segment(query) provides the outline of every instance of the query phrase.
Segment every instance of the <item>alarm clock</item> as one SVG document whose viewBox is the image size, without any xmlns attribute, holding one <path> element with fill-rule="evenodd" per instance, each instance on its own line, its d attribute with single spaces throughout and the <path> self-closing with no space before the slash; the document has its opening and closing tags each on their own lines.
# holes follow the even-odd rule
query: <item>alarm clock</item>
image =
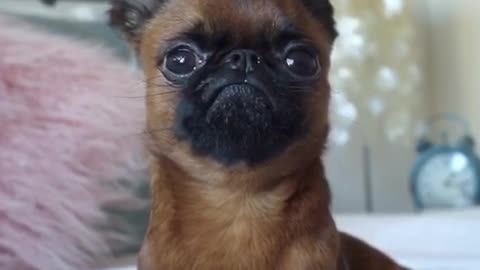
<svg viewBox="0 0 480 270">
<path fill-rule="evenodd" d="M 427 126 L 431 129 L 434 124 L 441 121 L 444 121 L 458 125 L 454 131 L 462 130 L 463 132 L 456 140 L 452 141 L 447 132 L 441 133 L 440 141 L 436 143 L 432 139 L 425 136 L 418 141 L 417 148 L 418 156 L 413 167 L 411 175 L 411 189 L 416 205 L 420 209 L 464 208 L 476 206 L 480 203 L 480 160 L 475 153 L 475 144 L 472 136 L 469 135 L 468 123 L 456 114 L 443 114 L 434 117 L 429 121 Z"/>
</svg>

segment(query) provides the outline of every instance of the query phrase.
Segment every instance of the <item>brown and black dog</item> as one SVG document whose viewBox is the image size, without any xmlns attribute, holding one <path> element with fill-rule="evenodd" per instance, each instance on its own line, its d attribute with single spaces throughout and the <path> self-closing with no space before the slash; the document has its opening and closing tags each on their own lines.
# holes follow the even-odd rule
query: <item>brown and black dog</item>
<svg viewBox="0 0 480 270">
<path fill-rule="evenodd" d="M 337 231 L 330 210 L 330 194 L 321 159 L 329 128 L 328 113 L 330 90 L 328 76 L 332 46 L 336 36 L 332 6 L 328 0 L 114 0 L 110 14 L 112 24 L 121 30 L 137 53 L 145 73 L 147 85 L 147 128 L 151 158 L 151 184 L 153 200 L 149 227 L 140 256 L 139 269 L 146 270 L 397 270 L 403 269 L 386 256 L 361 241 Z"/>
</svg>

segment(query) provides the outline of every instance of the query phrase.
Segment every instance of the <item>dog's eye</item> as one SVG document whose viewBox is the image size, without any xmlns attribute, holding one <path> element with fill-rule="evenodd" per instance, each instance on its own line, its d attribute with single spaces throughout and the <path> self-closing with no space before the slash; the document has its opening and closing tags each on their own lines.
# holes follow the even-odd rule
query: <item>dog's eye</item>
<svg viewBox="0 0 480 270">
<path fill-rule="evenodd" d="M 185 47 L 181 47 L 173 50 L 166 55 L 165 62 L 165 68 L 172 73 L 181 76 L 189 75 L 191 73 L 196 69 L 198 61 L 198 57 L 194 51 L 190 49 Z"/>
<path fill-rule="evenodd" d="M 319 69 L 318 58 L 312 54 L 304 49 L 293 49 L 288 52 L 284 60 L 287 67 L 296 75 L 304 77 L 310 77 L 316 75 Z"/>
</svg>

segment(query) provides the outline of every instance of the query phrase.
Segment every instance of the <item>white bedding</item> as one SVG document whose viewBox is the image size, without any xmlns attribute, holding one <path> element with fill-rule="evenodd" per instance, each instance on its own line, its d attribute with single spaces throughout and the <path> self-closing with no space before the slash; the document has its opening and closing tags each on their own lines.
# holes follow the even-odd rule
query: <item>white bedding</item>
<svg viewBox="0 0 480 270">
<path fill-rule="evenodd" d="M 336 219 L 339 229 L 343 230 L 359 237 L 380 248 L 404 264 L 418 270 L 480 270 L 480 210 L 471 210 L 456 212 L 438 212 L 413 215 L 375 215 L 371 216 L 359 215 L 337 215 Z"/>
<path fill-rule="evenodd" d="M 469 210 L 471 211 L 426 213 L 419 215 L 337 215 L 335 218 L 340 229 L 366 240 L 375 246 L 380 248 L 399 261 L 415 270 L 480 270 L 480 210 Z M 134 266 L 108 270 L 136 270 Z"/>
</svg>

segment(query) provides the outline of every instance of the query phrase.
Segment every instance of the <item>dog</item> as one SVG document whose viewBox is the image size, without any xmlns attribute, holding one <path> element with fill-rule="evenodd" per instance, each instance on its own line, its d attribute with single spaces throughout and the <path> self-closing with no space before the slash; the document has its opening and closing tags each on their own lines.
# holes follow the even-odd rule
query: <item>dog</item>
<svg viewBox="0 0 480 270">
<path fill-rule="evenodd" d="M 329 129 L 328 112 L 330 93 L 328 77 L 332 47 L 336 36 L 333 6 L 327 0 L 113 0 L 110 13 L 112 25 L 121 31 L 137 54 L 146 78 L 146 88 L 148 149 L 151 154 L 151 177 L 152 207 L 149 226 L 139 257 L 139 270 L 150 270 L 399 270 L 403 268 L 379 251 L 358 239 L 338 231 L 330 211 L 330 193 L 321 159 Z"/>
</svg>

